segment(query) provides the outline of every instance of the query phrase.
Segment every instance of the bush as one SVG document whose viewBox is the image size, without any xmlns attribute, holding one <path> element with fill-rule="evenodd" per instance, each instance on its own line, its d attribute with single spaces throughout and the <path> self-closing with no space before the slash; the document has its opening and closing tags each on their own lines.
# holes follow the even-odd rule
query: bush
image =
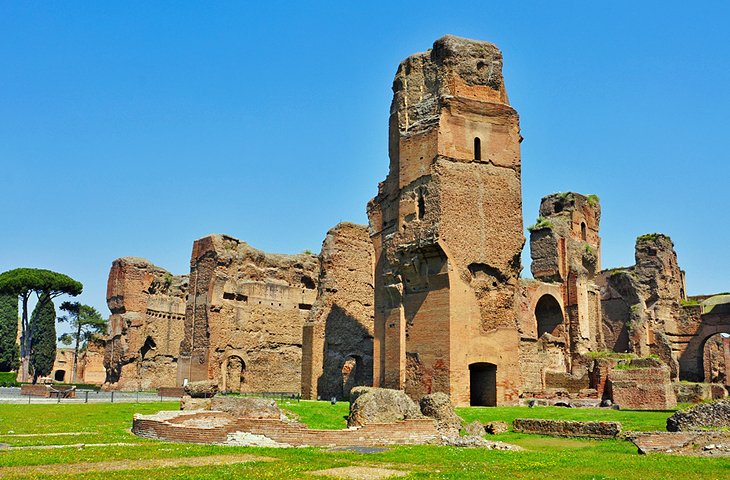
<svg viewBox="0 0 730 480">
<path fill-rule="evenodd" d="M 16 387 L 21 385 L 16 381 L 17 374 L 16 372 L 0 372 L 0 387 Z"/>
<path fill-rule="evenodd" d="M 543 229 L 553 229 L 553 224 L 549 220 L 541 216 L 540 215 L 537 219 L 535 224 L 528 227 L 527 229 L 531 232 Z"/>
</svg>

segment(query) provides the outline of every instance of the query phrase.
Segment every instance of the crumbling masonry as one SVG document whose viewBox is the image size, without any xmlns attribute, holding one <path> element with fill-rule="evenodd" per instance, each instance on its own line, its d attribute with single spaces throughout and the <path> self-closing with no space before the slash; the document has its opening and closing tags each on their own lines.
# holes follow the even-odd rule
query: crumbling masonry
<svg viewBox="0 0 730 480">
<path fill-rule="evenodd" d="M 261 252 L 232 237 L 213 234 L 194 243 L 189 276 L 175 277 L 145 261 L 127 258 L 115 261 L 110 274 L 108 299 L 112 315 L 112 335 L 106 347 L 107 383 L 111 388 L 169 386 L 195 380 L 215 380 L 223 391 L 301 391 L 305 398 L 346 398 L 354 385 L 371 385 L 401 389 L 413 398 L 444 391 L 459 405 L 514 404 L 528 398 L 578 398 L 597 401 L 615 396 L 635 408 L 667 408 L 675 403 L 676 380 L 729 382 L 730 340 L 718 334 L 730 334 L 730 296 L 688 297 L 671 239 L 658 233 L 637 238 L 635 266 L 601 271 L 600 206 L 597 196 L 570 192 L 547 195 L 540 204 L 537 222 L 529 228 L 532 279 L 521 279 L 521 254 L 525 241 L 522 208 L 519 116 L 508 100 L 502 72 L 502 53 L 491 43 L 446 36 L 435 42 L 431 50 L 408 57 L 396 69 L 390 113 L 389 172 L 367 207 L 369 227 L 343 223 L 328 232 L 320 254 L 280 255 Z"/>
</svg>

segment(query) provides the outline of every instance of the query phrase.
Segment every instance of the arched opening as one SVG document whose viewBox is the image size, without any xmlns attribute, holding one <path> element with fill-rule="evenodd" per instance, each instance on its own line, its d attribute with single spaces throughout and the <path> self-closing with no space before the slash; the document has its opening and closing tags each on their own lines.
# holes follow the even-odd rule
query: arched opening
<svg viewBox="0 0 730 480">
<path fill-rule="evenodd" d="M 581 238 L 583 241 L 587 241 L 587 228 L 585 222 L 581 222 L 581 227 L 580 225 L 581 231 Z"/>
<path fill-rule="evenodd" d="M 224 389 L 229 392 L 241 392 L 245 382 L 245 362 L 239 356 L 229 356 L 226 362 L 225 373 L 226 376 Z"/>
<path fill-rule="evenodd" d="M 65 370 L 56 370 L 55 374 L 54 375 L 54 381 L 59 382 L 64 382 L 65 378 L 66 372 Z"/>
<path fill-rule="evenodd" d="M 153 339 L 149 336 L 148 336 L 140 350 L 140 355 L 142 360 L 144 360 L 148 352 L 156 348 L 156 344 Z"/>
<path fill-rule="evenodd" d="M 477 160 L 481 160 L 482 156 L 481 155 L 481 141 L 479 137 L 475 137 L 474 140 L 474 159 Z"/>
<path fill-rule="evenodd" d="M 356 355 L 350 355 L 345 360 L 341 369 L 342 377 L 342 398 L 346 399 L 349 398 L 350 392 L 355 386 L 363 385 L 362 378 L 364 373 L 362 365 L 362 358 Z"/>
<path fill-rule="evenodd" d="M 537 324 L 537 337 L 540 338 L 546 333 L 555 336 L 560 336 L 561 332 L 561 326 L 564 320 L 561 307 L 557 300 L 551 295 L 545 293 L 538 301 L 535 310 L 535 316 Z"/>
<path fill-rule="evenodd" d="M 470 406 L 497 406 L 497 401 L 496 376 L 497 366 L 490 363 L 474 363 L 469 365 L 470 377 Z"/>
<path fill-rule="evenodd" d="M 719 383 L 725 385 L 730 385 L 730 334 L 726 333 L 718 333 L 707 338 L 704 343 L 702 351 L 702 358 L 704 381 L 711 383 Z"/>
</svg>

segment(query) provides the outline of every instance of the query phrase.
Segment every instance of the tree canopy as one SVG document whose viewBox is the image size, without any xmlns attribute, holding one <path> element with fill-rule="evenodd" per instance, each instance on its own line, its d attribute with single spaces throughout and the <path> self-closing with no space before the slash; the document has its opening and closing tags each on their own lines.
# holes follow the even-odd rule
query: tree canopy
<svg viewBox="0 0 730 480">
<path fill-rule="evenodd" d="M 62 302 L 61 309 L 66 315 L 59 317 L 58 321 L 62 323 L 69 323 L 73 332 L 62 334 L 58 339 L 67 346 L 75 342 L 72 382 L 76 383 L 76 377 L 79 349 L 85 347 L 88 342 L 93 339 L 96 335 L 106 333 L 107 327 L 107 322 L 94 307 L 76 302 Z"/>
<path fill-rule="evenodd" d="M 62 293 L 74 296 L 79 295 L 82 291 L 83 287 L 81 283 L 64 274 L 59 273 L 44 269 L 22 268 L 18 268 L 0 274 L 0 293 L 14 294 L 20 296 L 27 295 L 31 292 L 35 292 L 40 296 L 43 292 L 47 293 L 53 297 Z"/>
<path fill-rule="evenodd" d="M 28 380 L 30 369 L 30 357 L 34 334 L 34 319 L 36 312 L 42 312 L 44 304 L 52 302 L 52 299 L 62 294 L 67 294 L 73 296 L 79 295 L 82 291 L 83 287 L 81 283 L 64 274 L 43 269 L 23 268 L 17 268 L 0 274 L 0 292 L 18 296 L 22 304 L 20 353 L 22 370 L 21 375 L 22 382 Z M 30 319 L 28 317 L 28 303 L 32 293 L 36 294 L 38 302 Z M 55 348 L 55 312 L 52 339 Z"/>
</svg>

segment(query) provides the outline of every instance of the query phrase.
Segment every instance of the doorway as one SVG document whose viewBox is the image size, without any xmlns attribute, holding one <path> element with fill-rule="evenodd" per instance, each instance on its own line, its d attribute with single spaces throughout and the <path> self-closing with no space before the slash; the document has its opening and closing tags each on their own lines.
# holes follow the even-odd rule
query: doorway
<svg viewBox="0 0 730 480">
<path fill-rule="evenodd" d="M 470 374 L 470 406 L 497 406 L 497 385 L 496 378 L 497 366 L 490 363 L 474 363 L 469 366 Z"/>
</svg>

